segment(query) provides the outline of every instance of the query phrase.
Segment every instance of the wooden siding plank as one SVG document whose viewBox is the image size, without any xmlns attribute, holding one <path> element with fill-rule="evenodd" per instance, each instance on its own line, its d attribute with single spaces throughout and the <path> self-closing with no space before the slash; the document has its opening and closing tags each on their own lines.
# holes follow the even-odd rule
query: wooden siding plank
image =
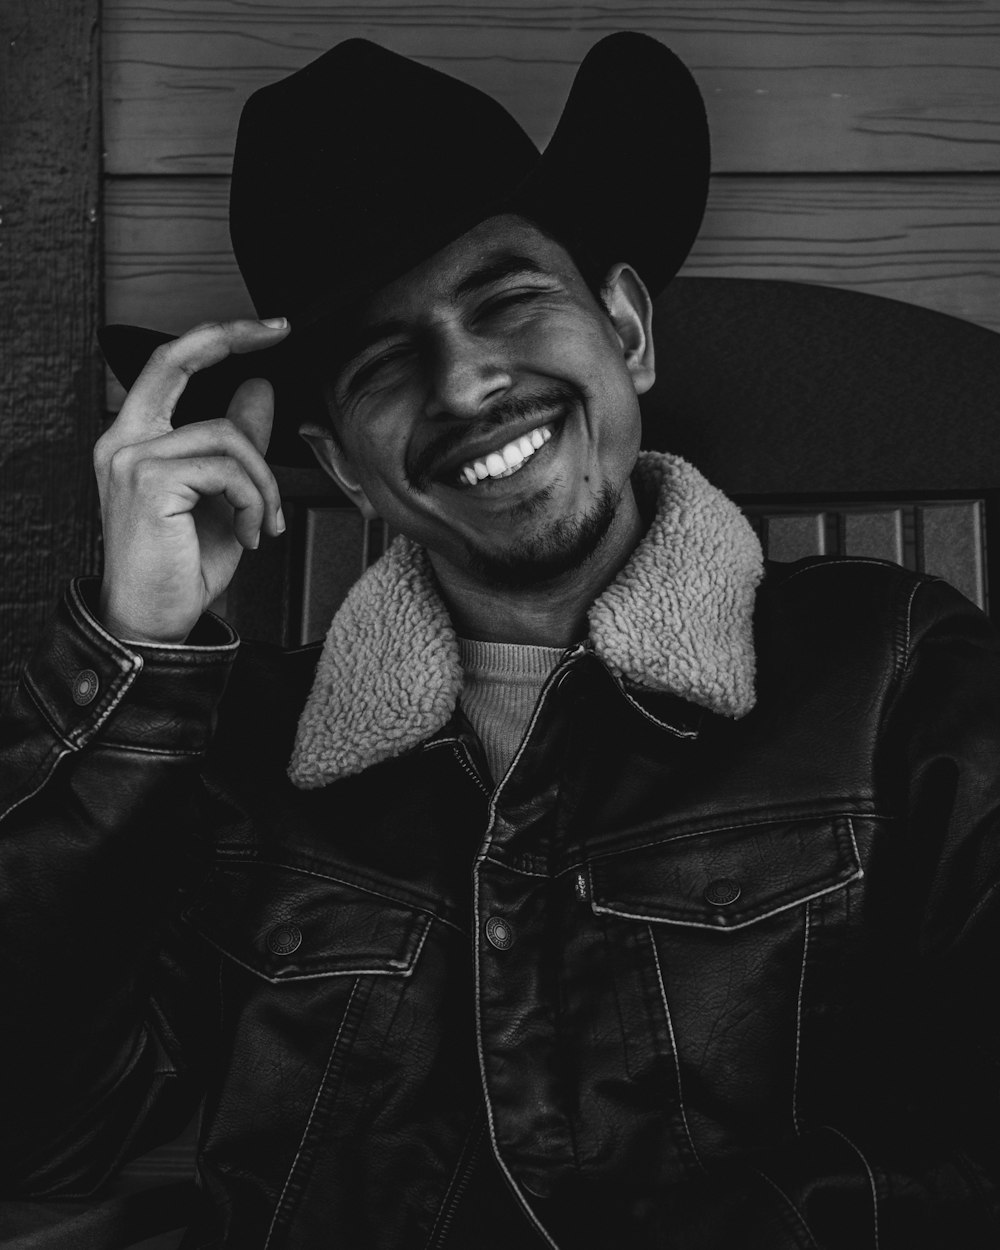
<svg viewBox="0 0 1000 1250">
<path fill-rule="evenodd" d="M 344 0 L 299 0 L 293 5 L 262 0 L 104 0 L 106 166 L 111 173 L 228 173 L 238 113 L 249 92 L 301 66 L 341 39 L 362 35 L 475 83 L 501 99 L 540 144 L 548 139 L 581 56 L 601 35 L 617 29 L 641 30 L 664 39 L 690 64 L 706 97 L 714 133 L 716 169 L 721 172 L 942 171 L 997 169 L 1000 146 L 1000 0 L 852 0 L 710 0 L 696 5 L 665 0 L 618 0 L 603 4 L 538 3 L 534 0 L 437 4 L 414 0 L 375 4 Z"/>
<path fill-rule="evenodd" d="M 1000 199 L 1000 175 L 971 178 L 743 178 L 714 180 L 704 229 L 683 274 L 699 276 L 769 277 L 842 286 L 900 299 L 971 320 L 1000 332 L 1000 236 L 996 206 Z M 124 321 L 179 332 L 204 319 L 251 314 L 252 309 L 230 251 L 227 222 L 228 180 L 211 178 L 109 180 L 106 192 L 106 317 L 109 322 Z"/>
<path fill-rule="evenodd" d="M 102 415 L 102 374 L 94 338 L 99 300 L 99 246 L 100 142 L 98 116 L 97 0 L 36 0 L 31 4 L 0 6 L 0 509 L 0 697 L 9 692 L 68 578 L 94 569 L 98 561 L 98 508 L 91 458 Z"/>
</svg>

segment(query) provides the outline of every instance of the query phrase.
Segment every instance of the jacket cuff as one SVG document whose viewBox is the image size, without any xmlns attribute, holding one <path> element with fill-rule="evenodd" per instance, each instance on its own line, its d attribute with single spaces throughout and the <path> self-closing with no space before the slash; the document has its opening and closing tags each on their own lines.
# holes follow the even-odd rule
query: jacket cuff
<svg viewBox="0 0 1000 1250">
<path fill-rule="evenodd" d="M 95 615 L 99 579 L 82 578 L 72 581 L 23 676 L 29 693 L 56 733 L 72 749 L 79 749 L 99 734 L 102 742 L 135 749 L 186 754 L 202 752 L 208 744 L 215 707 L 222 695 L 239 646 L 239 638 L 227 623 L 210 613 L 202 617 L 186 644 L 163 646 L 120 641 L 105 630 Z"/>
</svg>

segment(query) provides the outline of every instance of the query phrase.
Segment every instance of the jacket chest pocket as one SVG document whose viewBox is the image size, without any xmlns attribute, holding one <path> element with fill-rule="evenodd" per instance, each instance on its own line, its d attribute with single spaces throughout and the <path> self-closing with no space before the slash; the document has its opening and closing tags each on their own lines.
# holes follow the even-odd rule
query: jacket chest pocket
<svg viewBox="0 0 1000 1250">
<path fill-rule="evenodd" d="M 431 917 L 387 896 L 343 881 L 290 868 L 251 861 L 215 867 L 194 903 L 184 915 L 187 922 L 230 961 L 271 985 L 363 976 L 409 977 L 431 924 Z"/>
<path fill-rule="evenodd" d="M 283 866 L 249 861 L 216 865 L 184 918 L 221 955 L 218 977 L 220 1056 L 227 1067 L 226 1079 L 241 1084 L 302 1080 L 307 1091 L 317 1072 L 330 1065 L 331 1037 L 340 1051 L 336 1064 L 349 1052 L 356 1063 L 367 1055 L 391 1052 L 393 1024 L 407 1014 L 400 1006 L 410 1001 L 409 988 L 433 918 L 397 900 L 344 881 Z"/>
<path fill-rule="evenodd" d="M 619 997 L 629 1003 L 650 1054 L 644 1055 L 634 1037 L 626 1042 L 633 1068 L 644 1061 L 665 1068 L 664 1097 L 671 1101 L 679 1129 L 696 1155 L 718 1157 L 777 1141 L 798 1128 L 797 1100 L 804 1003 L 815 988 L 810 975 L 820 926 L 827 946 L 847 921 L 850 895 L 847 887 L 863 875 L 849 818 L 829 818 L 710 830 L 595 859 L 589 867 L 591 907 L 604 932 Z"/>
</svg>

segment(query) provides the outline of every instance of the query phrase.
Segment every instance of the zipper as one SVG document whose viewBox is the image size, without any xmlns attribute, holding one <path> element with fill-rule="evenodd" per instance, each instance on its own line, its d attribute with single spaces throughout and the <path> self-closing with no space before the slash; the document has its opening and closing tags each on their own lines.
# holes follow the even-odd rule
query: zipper
<svg viewBox="0 0 1000 1250">
<path fill-rule="evenodd" d="M 462 1199 L 469 1185 L 475 1165 L 478 1161 L 486 1129 L 486 1121 L 484 1111 L 478 1111 L 476 1125 L 468 1140 L 465 1156 L 461 1161 L 443 1210 L 425 1250 L 438 1250 L 445 1245 L 448 1234 Z"/>
</svg>

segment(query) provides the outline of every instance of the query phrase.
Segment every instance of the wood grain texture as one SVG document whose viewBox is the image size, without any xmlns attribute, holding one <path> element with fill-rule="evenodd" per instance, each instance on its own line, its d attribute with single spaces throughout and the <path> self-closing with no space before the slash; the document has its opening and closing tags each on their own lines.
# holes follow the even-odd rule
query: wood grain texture
<svg viewBox="0 0 1000 1250">
<path fill-rule="evenodd" d="M 704 228 L 683 273 L 704 276 L 769 277 L 842 286 L 904 300 L 968 319 L 1000 331 L 1000 175 L 978 177 L 818 178 L 767 177 L 714 179 Z M 106 310 L 108 322 L 124 321 L 179 333 L 200 320 L 254 314 L 230 250 L 227 221 L 228 180 L 212 178 L 110 180 L 106 193 Z"/>
<path fill-rule="evenodd" d="M 715 138 L 715 166 L 719 172 L 828 171 L 944 171 L 997 169 L 1000 162 L 1000 0 L 707 0 L 698 4 L 655 0 L 613 0 L 605 4 L 539 3 L 535 0 L 434 4 L 419 0 L 375 4 L 330 0 L 104 0 L 107 168 L 112 173 L 228 173 L 239 108 L 250 91 L 301 66 L 341 39 L 362 35 L 474 83 L 502 100 L 539 144 L 548 140 L 581 56 L 601 35 L 617 29 L 643 30 L 668 42 L 691 67 L 705 95 Z"/>
<path fill-rule="evenodd" d="M 98 0 L 34 0 L 5 6 L 0 14 L 0 405 L 0 685 L 9 688 L 67 578 L 96 567 L 98 544 L 96 497 L 90 451 L 99 431 L 102 406 L 102 376 L 94 336 L 99 298 L 99 131 Z"/>
</svg>

